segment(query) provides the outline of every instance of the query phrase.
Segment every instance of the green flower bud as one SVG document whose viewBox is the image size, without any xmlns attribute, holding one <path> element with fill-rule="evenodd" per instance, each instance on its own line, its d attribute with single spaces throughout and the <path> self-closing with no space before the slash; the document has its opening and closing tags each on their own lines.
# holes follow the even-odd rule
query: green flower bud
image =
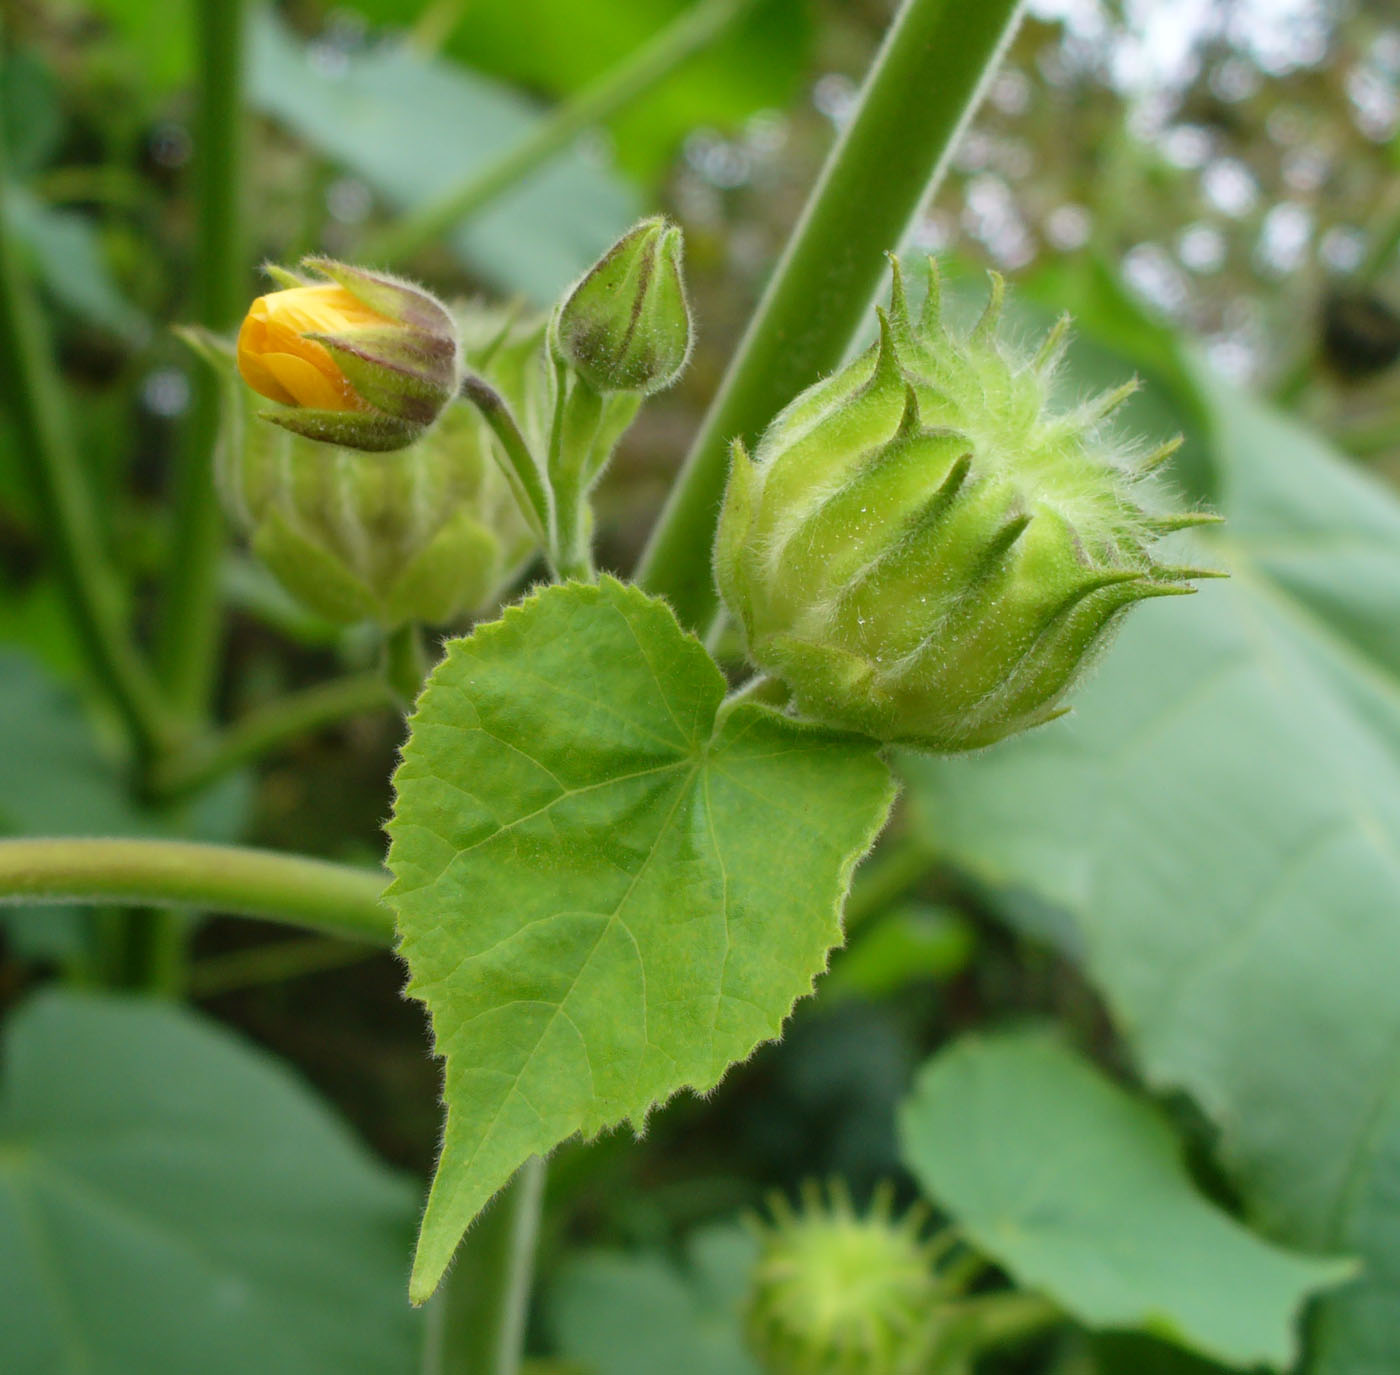
<svg viewBox="0 0 1400 1375">
<path fill-rule="evenodd" d="M 560 308 L 556 323 L 555 346 L 560 356 L 598 393 L 629 392 L 650 395 L 672 385 L 686 365 L 692 344 L 692 324 L 682 272 L 682 237 L 680 229 L 660 217 L 644 220 L 624 235 L 572 289 Z"/>
<path fill-rule="evenodd" d="M 1065 412 L 1049 408 L 1049 388 L 1069 323 L 1063 319 L 1033 358 L 1017 359 L 996 336 L 1003 284 L 994 275 L 992 299 L 980 323 L 963 338 L 940 319 L 937 270 L 930 261 L 929 294 L 919 322 L 911 320 L 897 263 L 890 315 L 880 317 L 880 340 L 861 358 L 803 393 L 772 422 L 751 458 L 736 444 L 715 550 L 715 572 L 724 601 L 742 626 L 750 657 L 789 689 L 798 710 L 827 725 L 938 752 L 972 750 L 1062 715 L 1061 698 L 1093 659 L 1128 606 L 1145 598 L 1193 592 L 1188 580 L 1210 574 L 1157 562 L 1152 545 L 1166 531 L 1214 519 L 1200 514 L 1154 517 L 1141 503 L 1144 475 L 1173 452 L 1179 440 L 1142 454 L 1107 430 L 1104 419 L 1137 387 L 1132 382 Z"/>
<path fill-rule="evenodd" d="M 421 438 L 457 393 L 461 379 L 457 332 L 448 310 L 426 291 L 397 279 L 325 259 L 310 258 L 304 263 L 330 279 L 322 282 L 303 279 L 277 267 L 267 270 L 284 288 L 255 299 L 243 323 L 237 341 L 238 371 L 255 391 L 288 409 L 261 412 L 261 417 L 307 439 L 365 451 L 399 450 Z"/>
<path fill-rule="evenodd" d="M 370 620 L 389 628 L 411 621 L 441 623 L 490 606 L 501 589 L 520 572 L 536 547 L 489 446 L 490 437 L 473 409 L 463 403 L 446 408 L 437 425 L 412 444 L 392 453 L 368 452 L 313 439 L 262 423 L 250 392 L 239 383 L 231 350 L 214 337 L 187 331 L 185 337 L 217 368 L 223 387 L 221 428 L 216 454 L 218 485 L 226 511 L 264 564 L 293 596 L 316 613 L 341 624 Z"/>
<path fill-rule="evenodd" d="M 932 1247 L 920 1237 L 923 1215 L 917 1210 L 898 1222 L 890 1214 L 888 1191 L 878 1195 L 869 1215 L 857 1216 L 840 1182 L 833 1182 L 829 1209 L 814 1185 L 807 1188 L 801 1212 L 794 1212 L 780 1195 L 771 1201 L 775 1225 L 759 1229 L 761 1251 L 751 1280 L 745 1326 L 751 1348 L 768 1375 L 930 1375 L 941 1332 L 939 1303 L 947 1295 L 934 1270 Z"/>
</svg>

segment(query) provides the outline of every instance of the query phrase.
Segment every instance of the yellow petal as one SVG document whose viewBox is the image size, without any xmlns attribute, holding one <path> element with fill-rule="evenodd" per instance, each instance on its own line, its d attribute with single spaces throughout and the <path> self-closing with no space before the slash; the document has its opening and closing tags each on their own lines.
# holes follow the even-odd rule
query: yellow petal
<svg viewBox="0 0 1400 1375">
<path fill-rule="evenodd" d="M 363 409 L 363 404 L 342 375 L 330 376 L 306 358 L 288 353 L 267 353 L 261 359 L 279 388 L 292 398 L 291 404 L 308 408 L 327 410 L 348 410 Z"/>
<path fill-rule="evenodd" d="M 343 287 L 334 284 L 287 289 L 260 297 L 253 302 L 238 334 L 237 361 L 241 375 L 254 391 L 282 404 L 332 410 L 357 410 L 367 408 L 322 344 L 303 336 L 309 333 L 335 334 L 347 328 L 385 322 L 385 317 L 367 307 Z"/>
</svg>

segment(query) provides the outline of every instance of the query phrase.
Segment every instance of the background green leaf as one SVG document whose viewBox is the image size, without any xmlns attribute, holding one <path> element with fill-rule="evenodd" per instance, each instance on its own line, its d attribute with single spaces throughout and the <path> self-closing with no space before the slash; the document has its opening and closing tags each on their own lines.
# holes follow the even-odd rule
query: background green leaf
<svg viewBox="0 0 1400 1375">
<path fill-rule="evenodd" d="M 926 1064 L 900 1116 L 904 1159 L 927 1192 L 947 1210 L 976 1247 L 1004 1267 L 1023 1286 L 1043 1292 L 1090 1327 L 1143 1328 L 1236 1366 L 1288 1365 L 1296 1349 L 1292 1329 L 1299 1305 L 1311 1291 L 1349 1275 L 1350 1263 L 1293 1256 L 1255 1237 L 1195 1191 L 1171 1132 L 1151 1108 L 1138 1102 L 1042 1032 L 1021 1032 L 961 1041 Z"/>
<path fill-rule="evenodd" d="M 192 7 L 183 4 L 155 5 L 146 0 L 87 0 L 88 6 L 110 24 L 114 34 L 141 73 L 143 87 L 153 95 L 165 95 L 187 78 L 193 68 L 195 43 Z"/>
<path fill-rule="evenodd" d="M 24 178 L 39 170 L 56 152 L 64 137 L 66 119 L 61 100 L 61 91 L 57 77 L 38 52 L 31 49 L 18 49 L 0 55 L 0 129 L 3 133 L 7 167 L 11 176 Z"/>
<path fill-rule="evenodd" d="M 270 13 L 260 13 L 255 24 L 250 63 L 250 100 L 327 156 L 359 176 L 392 206 L 401 210 L 435 199 L 522 135 L 538 117 L 527 98 L 453 63 L 423 56 L 404 43 L 391 43 L 336 55 L 332 64 L 292 36 Z M 450 246 L 470 266 L 497 287 L 546 303 L 602 254 L 638 214 L 634 195 L 619 179 L 572 152 L 556 159 L 447 238 Z"/>
<path fill-rule="evenodd" d="M 0 1367 L 9 1375 L 251 1375 L 380 1375 L 412 1369 L 417 1325 L 401 1294 L 414 1207 L 413 1189 L 380 1167 L 289 1073 L 196 1015 L 162 1004 L 50 992 L 29 1000 L 9 1021 L 0 1114 Z"/>
<path fill-rule="evenodd" d="M 852 867 L 873 841 L 892 800 L 892 782 L 872 743 L 800 727 L 764 708 L 744 703 L 716 719 L 726 686 L 718 668 L 662 601 L 608 578 L 600 586 L 553 586 L 449 647 L 420 701 L 399 769 L 389 862 L 411 992 L 431 1009 L 438 1052 L 446 1057 L 446 1134 L 415 1261 L 414 1298 L 432 1293 L 466 1225 L 523 1160 L 581 1131 L 588 1136 L 625 1119 L 640 1128 L 651 1107 L 687 1087 L 703 1092 L 778 1030 L 796 999 L 807 994 L 840 935 L 839 913 Z"/>
<path fill-rule="evenodd" d="M 1391 493 L 1335 457 L 1305 430 L 1202 376 L 1226 527 L 1208 549 L 1234 576 L 1182 604 L 1149 608 L 1134 617 L 1077 703 L 1076 716 L 979 757 L 906 763 L 926 839 L 994 889 L 1009 916 L 1047 902 L 1071 915 L 1085 959 L 1153 1085 L 1186 1089 L 1220 1128 L 1222 1156 L 1256 1223 L 1272 1237 L 1310 1250 L 1361 1255 L 1364 1276 L 1321 1304 L 1310 1368 L 1328 1375 L 1367 1375 L 1387 1367 L 1400 1345 L 1400 1013 L 1394 978 L 1400 955 L 1400 506 Z"/>
<path fill-rule="evenodd" d="M 732 129 L 755 111 L 789 104 L 796 94 L 813 46 L 814 32 L 808 0 L 760 0 L 732 32 L 610 122 L 621 164 L 644 180 L 658 177 L 686 135 L 698 126 Z M 467 4 L 448 36 L 445 50 L 473 67 L 553 97 L 563 97 L 590 83 L 637 49 L 697 0 L 519 0 L 511 5 Z M 421 0 L 356 0 L 355 9 L 381 22 L 414 23 L 422 9 Z"/>
<path fill-rule="evenodd" d="M 822 986 L 823 1002 L 829 1006 L 843 997 L 858 996 L 872 1001 L 889 996 L 913 984 L 949 979 L 965 970 L 976 952 L 973 928 L 955 908 L 908 901 L 879 914 L 834 960 L 832 969 Z"/>
<path fill-rule="evenodd" d="M 96 229 L 83 214 L 50 208 L 23 187 L 16 185 L 6 189 L 5 200 L 8 229 L 26 253 L 31 270 L 53 299 L 80 318 L 106 330 L 129 343 L 140 344 L 149 336 L 149 325 L 139 310 L 124 298 L 108 270 Z"/>
<path fill-rule="evenodd" d="M 688 1239 L 682 1265 L 657 1252 L 587 1251 L 570 1258 L 552 1282 L 546 1301 L 546 1319 L 560 1354 L 596 1375 L 727 1375 L 758 1375 L 758 1369 L 743 1343 L 740 1317 L 758 1245 L 743 1228 L 722 1224 L 702 1228 Z"/>
</svg>

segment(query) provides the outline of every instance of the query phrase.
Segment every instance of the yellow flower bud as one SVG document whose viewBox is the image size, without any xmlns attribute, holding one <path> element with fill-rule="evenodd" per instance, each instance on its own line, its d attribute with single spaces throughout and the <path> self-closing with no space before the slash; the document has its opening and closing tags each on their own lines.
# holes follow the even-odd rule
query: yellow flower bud
<svg viewBox="0 0 1400 1375">
<path fill-rule="evenodd" d="M 259 297 L 251 305 L 237 339 L 237 364 L 243 379 L 259 394 L 278 403 L 322 410 L 353 411 L 367 408 L 327 349 L 308 334 L 338 335 L 348 328 L 394 324 L 336 282 L 285 289 Z"/>
<path fill-rule="evenodd" d="M 236 349 L 237 370 L 253 391 L 281 405 L 280 409 L 261 412 L 261 418 L 310 440 L 371 453 L 401 450 L 423 437 L 457 395 L 461 381 L 460 347 L 455 322 L 440 301 L 412 283 L 328 259 L 307 258 L 302 265 L 330 279 L 320 283 L 271 265 L 266 270 L 284 288 L 255 299 L 239 331 Z"/>
</svg>

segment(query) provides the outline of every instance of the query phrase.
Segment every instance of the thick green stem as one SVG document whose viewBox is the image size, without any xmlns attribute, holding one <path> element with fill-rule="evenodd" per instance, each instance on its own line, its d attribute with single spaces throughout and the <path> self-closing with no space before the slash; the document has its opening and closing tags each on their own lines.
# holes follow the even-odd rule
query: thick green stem
<svg viewBox="0 0 1400 1375">
<path fill-rule="evenodd" d="M 157 765 L 149 783 L 156 796 L 171 799 L 200 790 L 230 772 L 311 731 L 346 718 L 396 705 L 396 697 L 380 672 L 358 674 L 319 684 L 272 702 L 252 712 L 221 733 Z"/>
<path fill-rule="evenodd" d="M 430 1302 L 421 1375 L 517 1375 L 522 1352 L 545 1175 L 544 1160 L 532 1156 L 519 1170 L 474 1225 L 453 1270 Z"/>
<path fill-rule="evenodd" d="M 0 840 L 0 903 L 34 903 L 127 904 L 164 907 L 189 906 L 301 926 L 348 938 L 388 945 L 394 938 L 394 919 L 379 900 L 388 880 L 384 873 L 251 848 L 154 839 L 29 838 Z"/>
<path fill-rule="evenodd" d="M 13 456 L 23 469 L 42 523 L 45 541 L 77 632 L 77 646 L 87 657 L 92 680 L 116 708 L 139 756 L 153 757 L 171 742 L 174 732 L 149 669 L 129 638 L 118 577 L 104 550 L 92 496 L 64 419 L 69 406 L 54 368 L 43 321 L 9 230 L 5 200 L 6 175 L 4 151 L 0 146 L 0 357 L 5 371 L 4 398 L 18 437 Z"/>
<path fill-rule="evenodd" d="M 360 246 L 358 256 L 364 261 L 389 265 L 404 260 L 475 215 L 571 144 L 583 131 L 607 119 L 653 87 L 684 62 L 716 40 L 752 0 L 701 0 L 640 48 L 540 121 L 530 132 L 442 197 L 411 212 Z"/>
<path fill-rule="evenodd" d="M 218 333 L 231 329 L 245 311 L 248 290 L 243 208 L 244 124 L 241 99 L 247 19 L 245 0 L 196 0 L 199 89 L 194 122 L 195 246 L 192 301 L 194 322 Z M 161 669 L 175 704 L 195 719 L 206 713 L 215 677 L 221 615 L 217 581 L 224 531 L 214 485 L 213 449 L 217 432 L 219 400 L 217 382 L 208 369 L 196 369 L 191 410 L 181 446 L 174 480 L 172 536 L 159 643 Z"/>
<path fill-rule="evenodd" d="M 145 907 L 117 912 L 112 936 L 121 944 L 121 968 L 108 971 L 109 982 L 157 997 L 180 998 L 187 989 L 190 924 L 187 912 L 168 908 Z"/>
<path fill-rule="evenodd" d="M 905 0 L 862 90 L 858 109 L 832 153 L 731 364 L 643 556 L 637 576 L 642 585 L 669 598 L 683 622 L 703 630 L 717 605 L 708 563 L 725 478 L 728 444 L 737 435 L 751 440 L 796 393 L 839 364 L 865 319 L 886 269 L 883 253 L 897 246 L 938 181 L 945 163 L 1012 33 L 1019 10 L 1018 0 Z"/>
</svg>

